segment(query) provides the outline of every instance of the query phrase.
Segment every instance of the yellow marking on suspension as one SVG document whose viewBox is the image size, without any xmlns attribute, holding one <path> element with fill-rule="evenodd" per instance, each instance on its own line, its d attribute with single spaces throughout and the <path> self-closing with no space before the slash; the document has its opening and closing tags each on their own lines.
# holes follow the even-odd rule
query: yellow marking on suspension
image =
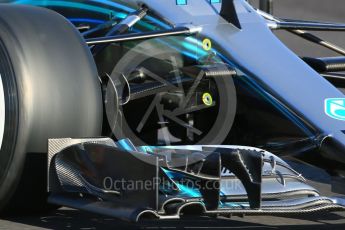
<svg viewBox="0 0 345 230">
<path fill-rule="evenodd" d="M 202 99 L 203 103 L 207 106 L 211 106 L 213 103 L 213 99 L 211 94 L 209 93 L 204 93 L 202 97 Z"/>
<path fill-rule="evenodd" d="M 211 50 L 212 48 L 212 43 L 210 39 L 206 38 L 205 38 L 202 43 L 203 45 L 203 49 L 207 51 Z"/>
</svg>

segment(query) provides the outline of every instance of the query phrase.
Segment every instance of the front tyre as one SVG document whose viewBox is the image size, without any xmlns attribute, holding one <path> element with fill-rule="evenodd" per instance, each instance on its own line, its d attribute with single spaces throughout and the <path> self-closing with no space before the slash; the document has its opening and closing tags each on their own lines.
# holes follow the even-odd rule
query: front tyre
<svg viewBox="0 0 345 230">
<path fill-rule="evenodd" d="M 34 7 L 11 5 L 0 5 L 0 144 L 0 211 L 36 211 L 43 210 L 47 207 L 46 202 L 46 165 L 48 142 L 48 138 L 79 137 L 89 137 L 101 135 L 102 121 L 102 99 L 96 67 L 88 48 L 77 30 L 64 17 L 50 10 Z"/>
</svg>

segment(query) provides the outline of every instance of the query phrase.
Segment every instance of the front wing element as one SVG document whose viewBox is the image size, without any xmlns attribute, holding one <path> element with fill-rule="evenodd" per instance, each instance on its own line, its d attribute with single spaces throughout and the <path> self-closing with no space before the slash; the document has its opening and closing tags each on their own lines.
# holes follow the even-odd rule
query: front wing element
<svg viewBox="0 0 345 230">
<path fill-rule="evenodd" d="M 345 200 L 320 196 L 317 190 L 306 184 L 305 179 L 280 158 L 268 152 L 255 148 L 236 146 L 179 146 L 157 147 L 148 146 L 136 147 L 127 139 L 115 142 L 107 138 L 92 139 L 49 139 L 48 183 L 48 189 L 51 194 L 49 200 L 52 203 L 111 216 L 132 221 L 137 221 L 142 218 L 178 218 L 182 215 L 192 214 L 197 215 L 226 215 L 224 216 L 251 214 L 282 214 L 305 213 L 332 210 L 341 210 L 345 208 Z"/>
</svg>

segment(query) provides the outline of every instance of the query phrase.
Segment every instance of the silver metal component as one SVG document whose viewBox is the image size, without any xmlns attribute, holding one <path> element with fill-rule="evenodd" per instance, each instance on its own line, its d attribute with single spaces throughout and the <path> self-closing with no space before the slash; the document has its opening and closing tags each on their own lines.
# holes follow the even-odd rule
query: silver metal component
<svg viewBox="0 0 345 230">
<path fill-rule="evenodd" d="M 96 31 L 104 29 L 103 27 L 113 27 L 106 33 L 105 37 L 119 35 L 123 34 L 126 32 L 133 26 L 143 18 L 145 17 L 147 13 L 147 9 L 145 8 L 140 8 L 140 9 L 128 15 L 127 17 L 117 24 L 113 25 L 114 19 L 106 23 L 95 28 L 88 34 L 87 35 Z M 96 46 L 92 46 L 90 47 L 93 54 L 95 56 L 108 46 L 111 43 L 105 43 L 107 44 L 103 44 Z M 86 35 L 85 33 L 84 36 Z"/>
<path fill-rule="evenodd" d="M 116 25 L 117 24 L 117 20 L 116 19 L 112 19 L 112 20 L 106 22 L 95 27 L 91 29 L 90 28 L 86 31 L 81 34 L 85 37 L 86 37 L 91 35 L 102 30 L 110 28 Z"/>
<path fill-rule="evenodd" d="M 203 202 L 195 201 L 182 200 L 178 203 L 173 203 L 171 208 L 169 202 L 167 202 L 164 208 L 159 212 L 154 210 L 132 210 L 130 208 L 119 205 L 120 206 L 114 206 L 111 202 L 103 201 L 91 201 L 86 198 L 77 199 L 73 197 L 55 196 L 54 195 L 49 197 L 49 202 L 55 204 L 62 205 L 87 211 L 94 212 L 112 217 L 121 218 L 127 218 L 130 213 L 130 220 L 136 222 L 147 217 L 153 217 L 159 219 L 179 219 L 186 208 L 193 208 L 199 211 L 195 214 L 204 215 L 213 215 L 215 214 L 227 216 L 231 214 L 236 215 L 244 215 L 248 214 L 253 215 L 262 215 L 264 214 L 269 215 L 280 214 L 284 215 L 295 214 L 304 214 L 331 211 L 344 210 L 344 200 L 336 198 L 318 197 L 314 197 L 302 199 L 293 199 L 282 201 L 271 201 L 263 202 L 262 208 L 258 210 L 250 209 L 245 204 L 239 205 L 241 204 L 236 205 L 235 202 L 233 207 L 225 207 L 215 210 L 207 210 Z"/>
<path fill-rule="evenodd" d="M 202 26 L 196 26 L 192 24 L 179 24 L 174 27 L 179 28 L 187 28 L 189 29 L 189 33 L 193 34 L 197 34 L 201 32 L 202 32 Z"/>
<path fill-rule="evenodd" d="M 134 26 L 137 22 L 141 20 L 141 17 L 140 17 L 136 15 L 131 15 L 129 16 L 122 21 L 121 24 L 125 24 L 129 27 L 130 27 Z"/>
<path fill-rule="evenodd" d="M 187 35 L 191 35 L 196 33 L 201 30 L 193 29 L 195 28 L 191 29 L 183 27 L 182 28 L 178 27 L 173 29 L 161 31 L 148 32 L 144 33 L 140 33 L 124 35 L 112 36 L 108 37 L 98 38 L 87 39 L 86 42 L 89 46 L 101 44 L 106 44 L 122 42 L 139 40 L 156 38 L 170 36 Z"/>
<path fill-rule="evenodd" d="M 274 173 L 276 170 L 276 161 L 274 157 L 275 156 L 270 156 L 271 165 L 272 169 L 271 168 L 271 173 Z"/>
<path fill-rule="evenodd" d="M 277 30 L 278 28 L 278 23 L 277 22 L 269 21 L 267 23 L 268 28 L 270 28 L 272 30 Z"/>
<path fill-rule="evenodd" d="M 279 178 L 281 183 L 284 187 L 286 186 L 286 182 L 283 174 L 279 171 L 275 171 L 275 172 Z"/>
<path fill-rule="evenodd" d="M 295 21 L 285 21 L 265 12 L 261 10 L 257 9 L 256 12 L 260 15 L 267 20 L 267 24 L 269 28 L 274 29 L 296 30 L 306 30 L 325 31 L 345 31 L 345 24 L 324 22 L 299 21 L 293 20 Z"/>
<path fill-rule="evenodd" d="M 79 25 L 81 26 L 77 26 L 76 29 L 80 30 L 78 31 L 89 30 L 90 28 L 90 26 L 88 25 Z"/>
<path fill-rule="evenodd" d="M 257 9 L 256 12 L 260 15 L 266 19 L 270 21 L 276 22 L 280 22 L 280 20 L 272 15 L 259 9 Z"/>
<path fill-rule="evenodd" d="M 300 29 L 289 29 L 288 31 L 300 37 L 309 41 L 317 44 L 329 49 L 342 55 L 345 55 L 345 49 L 334 44 L 330 42 L 324 40 L 314 35 Z M 267 27 L 273 30 L 279 29 L 279 25 L 282 21 L 282 20 L 275 17 L 274 16 L 262 11 L 258 9 L 257 13 L 267 20 Z M 333 25 L 328 23 L 324 23 L 324 25 Z"/>
<path fill-rule="evenodd" d="M 339 206 L 344 206 L 345 208 L 345 199 L 343 198 L 335 197 L 331 197 L 333 198 L 330 198 L 334 204 L 341 205 Z"/>
<path fill-rule="evenodd" d="M 311 42 L 315 43 L 331 50 L 345 56 L 345 49 L 334 44 L 330 42 L 324 40 L 312 34 L 306 32 L 302 30 L 289 30 L 289 32 L 294 34 L 298 36 Z"/>
<path fill-rule="evenodd" d="M 276 29 L 295 30 L 302 30 L 321 31 L 345 31 L 345 25 L 343 24 L 330 23 L 306 22 L 301 22 L 295 21 L 297 22 L 280 22 L 275 24 L 277 24 Z"/>
</svg>

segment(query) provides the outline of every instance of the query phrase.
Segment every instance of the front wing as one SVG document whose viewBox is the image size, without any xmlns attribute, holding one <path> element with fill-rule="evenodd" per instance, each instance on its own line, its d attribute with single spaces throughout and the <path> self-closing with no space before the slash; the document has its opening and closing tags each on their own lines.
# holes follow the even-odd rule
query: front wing
<svg viewBox="0 0 345 230">
<path fill-rule="evenodd" d="M 256 148 L 237 146 L 206 145 L 202 146 L 173 146 L 161 147 L 145 146 L 139 147 L 135 146 L 127 139 L 116 142 L 108 138 L 78 139 L 68 139 L 49 139 L 48 184 L 48 189 L 51 194 L 49 199 L 51 203 L 93 212 L 132 221 L 137 221 L 144 218 L 175 219 L 185 215 L 229 216 L 233 215 L 268 214 L 268 215 L 309 213 L 322 211 L 343 210 L 345 206 L 345 201 L 339 198 L 332 198 L 320 196 L 317 190 L 307 184 L 305 179 L 280 158 L 268 152 Z"/>
</svg>

